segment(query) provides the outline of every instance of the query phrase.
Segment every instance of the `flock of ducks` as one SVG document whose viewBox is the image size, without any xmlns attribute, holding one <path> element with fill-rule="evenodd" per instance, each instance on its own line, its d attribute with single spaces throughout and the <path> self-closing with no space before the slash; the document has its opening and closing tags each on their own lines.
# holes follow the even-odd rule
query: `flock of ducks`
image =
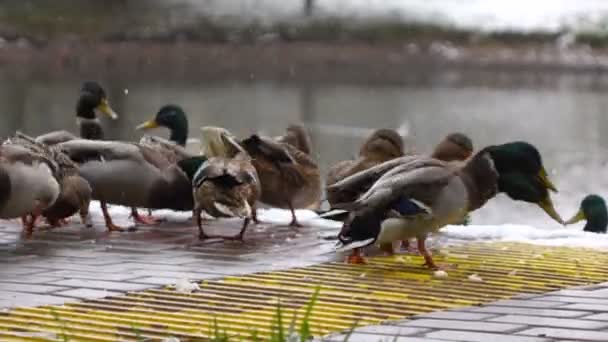
<svg viewBox="0 0 608 342">
<path fill-rule="evenodd" d="M 345 221 L 338 237 L 338 250 L 352 250 L 347 260 L 352 263 L 364 263 L 360 249 L 375 243 L 387 253 L 393 253 L 393 242 L 401 241 L 406 248 L 414 237 L 428 267 L 438 268 L 424 244 L 426 237 L 446 225 L 463 222 L 469 213 L 481 207 L 498 193 L 504 193 L 513 200 L 536 204 L 558 223 L 570 224 L 586 219 L 588 231 L 605 232 L 608 221 L 608 214 L 603 198 L 592 194 L 583 200 L 580 211 L 570 220 L 564 222 L 553 206 L 550 193 L 558 191 L 549 179 L 538 150 L 527 142 L 514 142 L 486 147 L 475 152 L 470 138 L 460 133 L 451 134 L 439 143 L 431 155 L 413 154 L 405 151 L 402 139 L 394 130 L 378 129 L 362 144 L 357 158 L 340 162 L 329 169 L 324 190 L 319 167 L 311 156 L 311 141 L 305 129 L 298 125 L 289 126 L 284 136 L 269 137 L 253 134 L 240 140 L 224 128 L 203 126 L 202 153 L 194 155 L 185 149 L 188 133 L 188 121 L 183 109 L 174 105 L 163 106 L 153 119 L 136 127 L 141 130 L 164 127 L 171 131 L 169 139 L 146 135 L 138 142 L 106 141 L 97 114 L 102 112 L 114 120 L 117 116 L 110 106 L 104 89 L 97 82 L 85 82 L 82 87 L 76 108 L 80 137 L 65 131 L 55 131 L 34 138 L 18 132 L 0 145 L 0 219 L 21 218 L 25 234 L 31 235 L 41 216 L 52 226 L 62 225 L 66 219 L 77 213 L 85 226 L 90 226 L 89 205 L 92 199 L 99 201 L 108 231 L 126 230 L 113 222 L 107 206 L 112 204 L 130 207 L 133 220 L 138 224 L 153 224 L 159 221 L 150 214 L 152 209 L 192 211 L 201 239 L 214 237 L 205 232 L 201 214 L 205 212 L 215 217 L 235 217 L 243 219 L 243 226 L 238 234 L 221 238 L 242 240 L 250 222 L 258 223 L 255 206 L 258 202 L 290 210 L 292 214 L 291 226 L 300 226 L 294 209 L 306 208 L 318 211 L 321 216 Z M 323 213 L 318 209 L 325 199 L 332 209 Z M 141 214 L 137 208 L 149 209 L 147 215 Z"/>
</svg>

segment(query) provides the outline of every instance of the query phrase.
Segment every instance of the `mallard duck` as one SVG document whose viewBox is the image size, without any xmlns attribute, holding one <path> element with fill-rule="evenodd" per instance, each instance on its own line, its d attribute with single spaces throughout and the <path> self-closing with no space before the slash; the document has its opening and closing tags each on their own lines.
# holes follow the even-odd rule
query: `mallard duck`
<svg viewBox="0 0 608 342">
<path fill-rule="evenodd" d="M 252 163 L 256 170 L 260 180 L 262 191 L 260 201 L 276 207 L 290 209 L 292 216 L 291 226 L 301 226 L 295 214 L 295 208 L 313 208 L 319 205 L 320 199 L 322 194 L 319 168 L 309 155 L 288 143 L 283 143 L 255 134 L 241 141 L 241 144 L 252 158 Z"/>
<path fill-rule="evenodd" d="M 499 192 L 503 192 L 513 199 L 537 204 L 552 218 L 562 224 L 562 219 L 555 210 L 548 190 L 557 191 L 548 178 L 538 150 L 530 144 L 523 141 L 485 147 L 462 165 L 455 166 L 436 159 L 423 156 L 407 156 L 389 161 L 353 175 L 331 186 L 331 190 L 358 189 L 374 184 L 354 202 L 335 205 L 349 211 L 350 215 L 338 236 L 342 250 L 353 249 L 349 262 L 358 263 L 364 262 L 359 253 L 360 248 L 372 244 L 385 244 L 417 237 L 419 250 L 423 255 L 428 267 L 437 268 L 425 246 L 426 235 L 437 231 L 445 225 L 462 220 L 466 214 L 481 207 Z"/>
<path fill-rule="evenodd" d="M 280 143 L 287 143 L 308 155 L 311 155 L 312 151 L 312 146 L 309 135 L 306 130 L 303 126 L 299 125 L 292 124 L 287 127 L 285 135 L 276 137 L 275 140 Z"/>
<path fill-rule="evenodd" d="M 583 230 L 588 232 L 599 233 L 606 233 L 608 224 L 608 211 L 604 199 L 598 195 L 591 194 L 587 196 L 582 200 L 579 211 L 569 220 L 565 222 L 565 225 L 573 224 L 583 220 L 587 221 Z"/>
<path fill-rule="evenodd" d="M 11 138 L 12 142 L 23 146 L 37 153 L 46 157 L 54 162 L 57 168 L 55 175 L 60 187 L 60 194 L 53 204 L 42 212 L 42 216 L 45 217 L 51 226 L 59 226 L 61 221 L 79 212 L 83 224 L 88 227 L 92 226 L 89 216 L 89 206 L 92 194 L 92 190 L 88 182 L 78 174 L 78 169 L 77 165 L 55 146 L 48 146 L 38 142 L 33 138 L 17 131 L 15 137 Z M 33 217 L 34 222 L 37 217 Z"/>
<path fill-rule="evenodd" d="M 191 183 L 193 174 L 206 159 L 205 157 L 194 157 L 182 160 L 177 163 L 170 162 L 161 153 L 140 144 L 114 141 L 101 141 L 80 139 L 65 142 L 58 145 L 73 160 L 79 165 L 79 173 L 91 184 L 93 191 L 93 198 L 100 201 L 107 229 L 111 231 L 120 231 L 125 230 L 114 224 L 107 210 L 107 203 L 135 207 L 188 211 L 193 209 L 192 187 Z"/>
<path fill-rule="evenodd" d="M 136 130 L 147 130 L 162 127 L 169 129 L 170 133 L 169 141 L 160 137 L 144 135 L 140 141 L 140 144 L 154 150 L 163 155 L 166 159 L 172 163 L 176 163 L 183 159 L 189 158 L 193 156 L 184 149 L 188 138 L 188 120 L 186 115 L 182 108 L 176 105 L 169 104 L 161 107 L 158 111 L 153 119 L 143 122 L 136 127 Z M 134 206 L 131 210 L 131 215 L 136 222 L 144 224 L 156 224 L 160 221 L 152 216 L 151 210 L 148 210 L 148 216 L 140 215 Z"/>
<path fill-rule="evenodd" d="M 232 135 L 224 129 L 213 127 L 202 128 L 204 138 L 203 142 L 206 146 L 208 160 L 202 164 L 193 177 L 194 199 L 194 208 L 193 215 L 199 228 L 200 238 L 203 239 L 212 237 L 205 233 L 202 225 L 201 214 L 203 210 L 215 217 L 239 217 L 245 219 L 241 231 L 233 237 L 223 237 L 229 239 L 242 240 L 246 229 L 252 218 L 256 221 L 256 202 L 259 198 L 261 191 L 257 173 L 251 162 L 251 158 Z"/>
<path fill-rule="evenodd" d="M 168 104 L 160 108 L 154 118 L 142 123 L 135 128 L 138 130 L 146 130 L 161 127 L 167 128 L 170 132 L 170 136 L 169 140 L 176 143 L 178 145 L 184 147 L 186 144 L 188 137 L 189 128 L 187 116 L 181 107 L 172 104 Z"/>
<path fill-rule="evenodd" d="M 445 137 L 435 148 L 431 156 L 433 158 L 448 162 L 455 161 L 462 161 L 471 156 L 474 150 L 472 140 L 465 134 L 456 132 L 458 133 L 452 133 Z"/>
<path fill-rule="evenodd" d="M 32 233 L 35 223 L 35 218 L 41 215 L 43 211 L 54 204 L 60 193 L 60 185 L 57 179 L 58 167 L 55 162 L 44 155 L 36 152 L 30 148 L 10 139 L 0 145 L 0 218 L 7 219 L 21 217 L 24 230 L 28 235 Z"/>
<path fill-rule="evenodd" d="M 404 146 L 402 138 L 396 131 L 389 129 L 380 129 L 375 131 L 365 140 L 360 149 L 358 158 L 353 160 L 344 160 L 331 167 L 328 172 L 325 185 L 329 186 L 353 174 L 390 160 L 400 157 L 404 155 Z M 330 205 L 351 201 L 356 199 L 357 194 L 340 193 L 336 192 L 327 192 L 327 200 Z"/>
<path fill-rule="evenodd" d="M 96 82 L 91 81 L 83 83 L 78 101 L 76 107 L 76 116 L 80 131 L 80 138 L 101 140 L 104 139 L 104 133 L 96 114 L 97 111 L 104 114 L 115 120 L 119 116 L 114 112 L 110 106 L 104 89 Z M 61 130 L 51 132 L 38 136 L 36 140 L 47 145 L 54 145 L 66 141 L 78 139 L 78 137 L 67 131 Z"/>
</svg>

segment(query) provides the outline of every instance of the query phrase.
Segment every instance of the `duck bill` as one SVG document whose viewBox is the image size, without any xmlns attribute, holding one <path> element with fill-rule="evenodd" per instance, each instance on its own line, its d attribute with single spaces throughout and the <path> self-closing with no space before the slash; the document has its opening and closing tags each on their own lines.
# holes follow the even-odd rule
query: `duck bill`
<svg viewBox="0 0 608 342">
<path fill-rule="evenodd" d="M 556 221 L 561 224 L 564 224 L 564 222 L 560 215 L 557 212 L 555 208 L 549 195 L 543 199 L 537 204 L 552 218 Z"/>
<path fill-rule="evenodd" d="M 100 103 L 96 108 L 98 111 L 110 117 L 111 119 L 115 120 L 119 117 L 118 116 L 115 111 L 111 108 L 107 99 L 103 98 Z"/>
<path fill-rule="evenodd" d="M 552 191 L 557 193 L 558 191 L 554 184 L 551 181 L 548 176 L 548 174 L 544 167 L 543 166 L 539 172 L 538 176 L 542 184 L 548 189 Z"/>
<path fill-rule="evenodd" d="M 144 122 L 137 126 L 136 125 L 136 130 L 142 130 L 155 128 L 159 127 L 159 124 L 154 120 L 151 120 Z"/>
<path fill-rule="evenodd" d="M 579 210 L 576 215 L 575 215 L 570 219 L 563 223 L 566 225 L 574 224 L 583 220 L 586 219 L 586 218 L 583 211 L 581 210 Z"/>
</svg>

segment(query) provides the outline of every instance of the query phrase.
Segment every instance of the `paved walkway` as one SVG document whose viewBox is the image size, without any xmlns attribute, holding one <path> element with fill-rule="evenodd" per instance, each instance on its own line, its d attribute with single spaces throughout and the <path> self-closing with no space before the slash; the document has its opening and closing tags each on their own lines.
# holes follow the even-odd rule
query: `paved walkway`
<svg viewBox="0 0 608 342">
<path fill-rule="evenodd" d="M 189 222 L 166 222 L 156 227 L 139 227 L 138 232 L 124 233 L 109 233 L 105 232 L 100 216 L 95 215 L 96 229 L 86 229 L 77 224 L 68 227 L 36 231 L 31 239 L 22 238 L 20 224 L 16 221 L 2 221 L 0 228 L 0 308 L 62 303 L 82 299 L 99 298 L 152 287 L 172 284 L 183 278 L 199 280 L 308 265 L 333 260 L 336 256 L 332 249 L 333 242 L 317 238 L 324 230 L 318 227 L 304 227 L 297 231 L 278 224 L 266 224 L 251 227 L 246 236 L 246 242 L 225 242 L 219 239 L 199 241 L 197 229 Z M 230 235 L 239 232 L 241 221 L 222 221 L 209 221 L 209 233 Z"/>
<path fill-rule="evenodd" d="M 574 289 L 562 290 L 539 295 L 520 296 L 515 299 L 499 301 L 477 307 L 468 307 L 449 311 L 435 312 L 381 325 L 368 326 L 356 329 L 350 337 L 349 342 L 363 341 L 368 342 L 388 341 L 405 342 L 437 342 L 441 341 L 488 342 L 538 342 L 561 341 L 608 341 L 608 282 Z M 339 334 L 327 337 L 324 341 L 344 341 L 344 335 Z"/>
<path fill-rule="evenodd" d="M 322 289 L 311 322 L 316 335 L 342 331 L 356 324 L 363 327 L 356 329 L 350 341 L 562 341 L 608 341 L 608 282 L 608 254 L 596 251 L 514 244 L 474 244 L 449 246 L 444 240 L 435 251 L 437 261 L 459 265 L 444 277 L 420 267 L 422 259 L 418 256 L 373 257 L 367 266 L 344 265 L 332 250 L 333 242 L 320 239 L 318 235 L 332 233 L 336 228 L 306 227 L 296 231 L 280 225 L 267 224 L 252 228 L 244 243 L 226 242 L 220 240 L 198 241 L 196 230 L 184 215 L 182 220 L 174 220 L 157 227 L 145 227 L 134 233 L 107 233 L 101 228 L 84 230 L 78 226 L 36 232 L 31 239 L 22 239 L 17 222 L 4 222 L 0 229 L 0 309 L 0 340 L 10 339 L 21 341 L 24 336 L 47 334 L 57 337 L 66 332 L 77 340 L 98 341 L 135 340 L 141 335 L 154 341 L 171 335 L 190 342 L 208 334 L 214 319 L 237 333 L 246 334 L 253 328 L 267 335 L 280 297 L 286 317 L 302 313 L 316 287 Z M 238 232 L 240 221 L 210 221 L 210 232 L 229 235 Z M 184 278 L 199 281 L 200 290 L 188 295 L 166 286 Z M 575 290 L 564 290 L 585 284 L 598 284 Z M 344 337 L 332 335 L 325 340 L 341 341 Z"/>
</svg>

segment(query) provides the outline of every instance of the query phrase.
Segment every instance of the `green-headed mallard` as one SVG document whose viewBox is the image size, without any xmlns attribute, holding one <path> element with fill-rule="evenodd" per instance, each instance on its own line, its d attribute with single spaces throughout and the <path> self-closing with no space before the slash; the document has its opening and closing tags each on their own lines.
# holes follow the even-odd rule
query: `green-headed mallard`
<svg viewBox="0 0 608 342">
<path fill-rule="evenodd" d="M 194 207 L 193 214 L 198 226 L 201 239 L 211 237 L 203 231 L 201 216 L 203 210 L 215 217 L 239 217 L 245 219 L 241 231 L 230 239 L 242 240 L 245 231 L 251 219 L 257 220 L 256 215 L 256 202 L 259 198 L 261 191 L 257 173 L 251 162 L 251 158 L 230 133 L 224 129 L 216 127 L 203 127 L 203 143 L 209 159 L 203 163 L 193 177 L 194 199 Z"/>
<path fill-rule="evenodd" d="M 260 180 L 262 191 L 260 201 L 276 207 L 290 209 L 292 216 L 291 226 L 300 226 L 295 214 L 295 208 L 305 208 L 312 209 L 318 206 L 322 194 L 320 173 L 317 165 L 309 155 L 288 143 L 284 143 L 255 134 L 241 141 L 242 145 L 252 158 L 252 163 L 256 170 Z"/>
<path fill-rule="evenodd" d="M 89 206 L 92 194 L 92 190 L 88 182 L 78 174 L 78 166 L 56 146 L 48 146 L 18 131 L 15 137 L 11 138 L 11 142 L 19 144 L 53 161 L 57 169 L 55 173 L 56 178 L 60 186 L 60 193 L 58 197 L 51 206 L 42 211 L 42 214 L 52 226 L 58 226 L 63 219 L 70 217 L 79 211 L 82 223 L 88 227 L 92 226 L 89 216 Z M 34 222 L 37 218 L 32 214 Z"/>
<path fill-rule="evenodd" d="M 486 202 L 500 192 L 506 193 L 510 198 L 537 204 L 556 221 L 563 222 L 553 205 L 548 190 L 557 191 L 548 178 L 538 150 L 527 142 L 516 142 L 484 148 L 462 165 L 454 166 L 439 160 L 423 156 L 407 156 L 389 161 L 353 175 L 331 186 L 331 190 L 349 189 L 356 190 L 374 184 L 354 202 L 336 205 L 351 212 L 338 237 L 343 249 L 353 249 L 353 253 L 349 258 L 349 262 L 362 262 L 359 252 L 360 248 L 374 243 L 385 244 L 416 237 L 420 252 L 424 255 L 427 267 L 437 268 L 425 246 L 426 235 L 437 230 L 450 223 L 461 221 L 467 213 L 482 207 Z"/>
<path fill-rule="evenodd" d="M 27 234 L 31 234 L 35 224 L 35 218 L 41 215 L 43 211 L 53 205 L 60 193 L 60 185 L 57 179 L 58 167 L 54 161 L 17 141 L 9 139 L 0 146 L 0 218 L 7 219 L 21 217 L 24 230 Z"/>
<path fill-rule="evenodd" d="M 123 229 L 114 224 L 107 210 L 106 203 L 135 207 L 189 211 L 193 208 L 191 177 L 206 157 L 194 157 L 174 163 L 167 160 L 161 153 L 140 144 L 114 141 L 101 141 L 80 139 L 65 142 L 58 145 L 66 153 L 79 165 L 79 173 L 91 184 L 93 191 L 93 198 L 100 201 L 102 210 L 107 227 L 110 231 Z"/>
<path fill-rule="evenodd" d="M 587 196 L 582 200 L 579 211 L 569 220 L 564 223 L 567 225 L 573 224 L 583 220 L 587 220 L 583 230 L 588 232 L 599 233 L 606 233 L 608 224 L 608 211 L 604 199 L 598 195 L 591 194 Z"/>
<path fill-rule="evenodd" d="M 144 135 L 140 141 L 140 144 L 160 153 L 168 160 L 173 163 L 177 163 L 178 161 L 194 156 L 185 150 L 185 146 L 187 142 L 189 126 L 187 116 L 181 107 L 173 104 L 169 104 L 161 107 L 156 114 L 154 118 L 139 124 L 135 130 L 147 130 L 162 127 L 169 129 L 170 133 L 169 141 L 160 137 Z M 146 224 L 156 224 L 160 221 L 153 217 L 149 209 L 147 217 L 138 213 L 137 208 L 133 207 L 131 210 L 131 215 L 136 222 Z"/>
<path fill-rule="evenodd" d="M 104 114 L 113 119 L 117 119 L 118 115 L 114 112 L 110 106 L 104 89 L 96 82 L 89 81 L 84 83 L 81 88 L 80 95 L 76 107 L 76 116 L 80 131 L 80 138 L 101 140 L 104 139 L 104 133 L 97 116 L 97 112 Z M 36 140 L 47 145 L 54 145 L 66 141 L 78 139 L 78 137 L 67 131 L 61 130 L 47 133 L 37 137 Z"/>
</svg>

